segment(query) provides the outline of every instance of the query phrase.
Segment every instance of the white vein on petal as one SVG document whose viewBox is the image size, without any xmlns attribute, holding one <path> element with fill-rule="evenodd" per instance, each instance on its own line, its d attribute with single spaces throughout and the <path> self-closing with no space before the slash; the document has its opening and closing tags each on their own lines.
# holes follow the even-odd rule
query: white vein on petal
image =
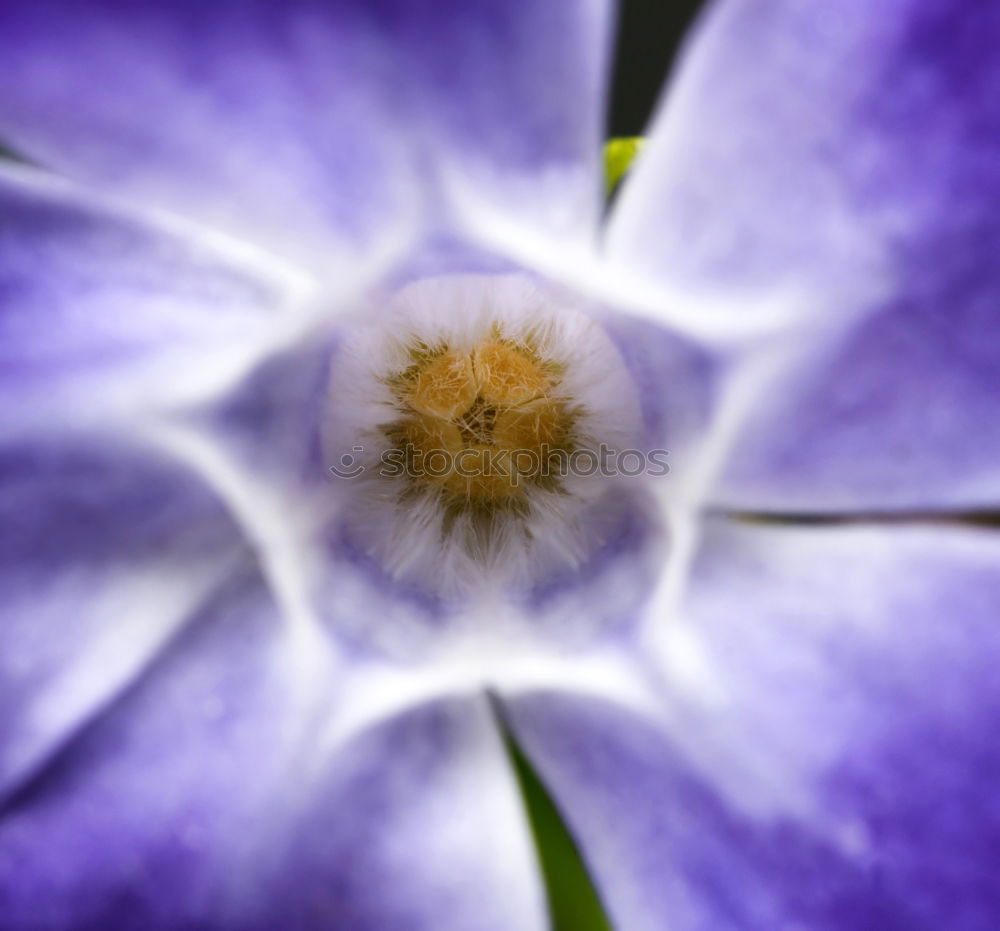
<svg viewBox="0 0 1000 931">
<path fill-rule="evenodd" d="M 295 294 L 312 291 L 319 283 L 308 271 L 256 245 L 174 213 L 100 190 L 80 185 L 67 178 L 32 166 L 15 163 L 0 163 L 0 177 L 63 203 L 83 208 L 121 221 L 143 226 L 200 246 L 208 253 L 214 253 L 231 265 L 254 277 Z"/>
<path fill-rule="evenodd" d="M 810 326 L 815 303 L 807 287 L 788 285 L 759 294 L 734 296 L 719 289 L 715 293 L 671 286 L 666 280 L 655 283 L 606 258 L 595 244 L 580 238 L 558 240 L 545 231 L 521 224 L 499 210 L 489 210 L 471 194 L 464 196 L 458 186 L 455 198 L 459 221 L 472 240 L 599 303 L 643 317 L 711 346 L 725 346 L 766 338 L 794 327 Z"/>
<path fill-rule="evenodd" d="M 166 398 L 155 398 L 144 407 L 175 409 L 198 405 L 219 396 L 239 383 L 264 359 L 296 345 L 359 302 L 359 296 L 384 279 L 414 241 L 417 229 L 412 224 L 399 227 L 394 236 L 380 237 L 378 249 L 368 250 L 362 260 L 351 260 L 349 275 L 333 255 L 328 275 L 322 279 L 254 245 L 159 209 L 138 209 L 132 204 L 77 185 L 66 179 L 38 169 L 15 165 L 0 165 L 0 177 L 54 199 L 157 231 L 202 249 L 205 255 L 216 257 L 222 270 L 238 270 L 274 292 L 274 305 L 253 328 L 235 328 L 230 341 L 164 353 L 157 362 L 142 354 L 133 367 L 142 375 L 142 385 L 167 386 Z M 136 406 L 137 385 L 124 377 L 124 390 L 116 392 L 104 382 L 98 385 L 101 404 L 74 404 L 86 382 L 68 385 L 66 396 L 51 390 L 42 401 L 4 411 L 4 432 L 33 434 L 90 426 L 104 427 L 108 420 L 129 416 Z"/>
<path fill-rule="evenodd" d="M 703 512 L 710 495 L 729 459 L 736 439 L 750 412 L 766 399 L 767 390 L 773 387 L 784 366 L 787 351 L 787 342 L 779 348 L 774 346 L 751 354 L 739 361 L 726 380 L 720 397 L 718 409 L 704 438 L 692 448 L 689 462 L 681 472 L 672 474 L 673 481 L 651 483 L 666 515 L 672 544 L 666 571 L 651 602 L 649 617 L 661 619 L 660 625 L 649 632 L 655 641 L 679 610 L 690 569 L 699 541 L 699 526 Z"/>
<path fill-rule="evenodd" d="M 820 817 L 807 780 L 776 772 L 767 761 L 757 760 L 757 766 L 723 748 L 733 745 L 727 736 L 728 722 L 735 721 L 734 697 L 708 655 L 697 628 L 684 613 L 684 603 L 712 490 L 733 451 L 734 444 L 753 407 L 767 402 L 768 393 L 780 389 L 783 377 L 800 366 L 810 365 L 823 344 L 811 343 L 804 349 L 793 338 L 774 342 L 767 350 L 747 355 L 733 370 L 724 389 L 717 414 L 682 481 L 682 494 L 663 483 L 656 486 L 671 529 L 671 552 L 667 568 L 650 601 L 636 654 L 660 695 L 661 713 L 672 739 L 694 765 L 724 793 L 731 805 L 753 817 L 789 816 L 804 819 Z M 857 314 L 824 329 L 831 340 L 849 330 Z M 705 726 L 715 729 L 719 742 L 708 739 Z M 739 734 L 730 735 L 738 746 Z"/>
<path fill-rule="evenodd" d="M 528 636 L 511 637 L 491 612 L 489 627 L 469 624 L 464 635 L 451 638 L 447 648 L 434 658 L 418 666 L 381 664 L 359 665 L 344 671 L 343 688 L 349 701 L 342 701 L 319 739 L 321 755 L 333 753 L 366 729 L 404 713 L 406 709 L 449 696 L 494 692 L 501 695 L 547 691 L 557 691 L 600 698 L 631 709 L 648 720 L 657 720 L 659 699 L 628 654 L 612 649 L 563 652 L 542 648 Z"/>
<path fill-rule="evenodd" d="M 12 744 L 5 748 L 3 782 L 22 780 L 41 765 L 59 747 L 127 687 L 156 659 L 230 570 L 234 560 L 232 553 L 194 567 L 186 562 L 173 566 L 159 564 L 146 568 L 131 567 L 89 600 L 87 609 L 94 615 L 109 618 L 128 618 L 128 624 L 100 625 L 96 634 L 90 635 L 80 662 L 72 665 L 47 683 L 19 721 Z M 132 617 L 136 605 L 142 605 L 142 617 Z M 58 601 L 58 586 L 47 593 Z"/>
<path fill-rule="evenodd" d="M 330 649 L 330 639 L 325 637 L 311 599 L 310 575 L 319 571 L 319 554 L 310 548 L 310 541 L 317 528 L 330 516 L 312 506 L 312 502 L 294 502 L 274 483 L 261 480 L 250 474 L 213 438 L 197 428 L 175 423 L 160 422 L 147 425 L 140 436 L 191 467 L 222 500 L 257 553 L 263 575 L 289 632 L 308 657 L 313 651 L 323 652 Z"/>
</svg>

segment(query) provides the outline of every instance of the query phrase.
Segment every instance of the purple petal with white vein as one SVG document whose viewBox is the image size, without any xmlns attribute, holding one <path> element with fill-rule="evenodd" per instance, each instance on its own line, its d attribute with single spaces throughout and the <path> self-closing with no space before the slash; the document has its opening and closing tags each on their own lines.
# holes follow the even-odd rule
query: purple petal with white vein
<svg viewBox="0 0 1000 931">
<path fill-rule="evenodd" d="M 806 528 L 720 523 L 710 528 L 680 618 L 662 626 L 662 708 L 659 720 L 589 700 L 542 693 L 511 699 L 511 719 L 524 746 L 564 809 L 615 921 L 627 928 L 730 929 L 770 931 L 775 927 L 986 930 L 1000 919 L 1000 898 L 993 878 L 1000 862 L 1000 811 L 994 789 L 1000 770 L 995 733 L 1000 714 L 1000 682 L 994 669 L 1000 605 L 1000 540 L 987 531 L 954 527 Z"/>
<path fill-rule="evenodd" d="M 13 0 L 0 10 L 0 51 L 7 79 L 0 109 L 0 132 L 25 153 L 60 171 L 156 206 L 195 217 L 283 254 L 296 254 L 323 271 L 346 268 L 353 257 L 399 246 L 412 232 L 422 210 L 432 206 L 431 224 L 449 223 L 439 189 L 455 183 L 475 205 L 518 222 L 535 222 L 562 234 L 593 233 L 599 213 L 601 121 L 610 5 L 604 0 L 542 0 L 528 5 L 462 0 L 344 0 L 332 4 L 312 0 L 197 3 L 157 0 L 139 5 L 111 0 Z"/>
<path fill-rule="evenodd" d="M 334 924 L 366 931 L 396 928 L 435 931 L 444 924 L 459 931 L 505 931 L 510 928 L 541 929 L 548 927 L 543 891 L 521 798 L 492 714 L 484 697 L 460 696 L 415 707 L 353 739 L 313 774 L 310 794 L 299 807 L 298 818 L 282 850 L 269 858 L 277 873 L 266 880 L 268 904 L 254 918 L 262 929 L 281 926 L 322 929 Z"/>
<path fill-rule="evenodd" d="M 34 171 L 0 168 L 0 420 L 6 425 L 52 426 L 56 418 L 103 424 L 124 412 L 203 399 L 239 377 L 259 356 L 294 332 L 305 312 L 294 305 L 295 278 L 216 249 L 201 239 L 155 226 L 109 210 L 71 186 Z"/>
<path fill-rule="evenodd" d="M 1000 11 L 981 3 L 972 11 L 943 0 L 855 0 L 839 4 L 730 0 L 713 8 L 700 27 L 653 129 L 650 145 L 622 196 L 610 237 L 611 250 L 634 271 L 689 299 L 694 314 L 707 294 L 735 320 L 766 308 L 787 313 L 803 327 L 789 336 L 797 360 L 755 401 L 717 498 L 735 507 L 810 511 L 970 508 L 994 505 L 1000 500 L 1000 432 L 979 428 L 1000 418 L 995 372 L 1000 370 L 1000 278 L 995 256 L 1000 238 L 1000 64 L 994 51 L 1000 38 Z"/>
<path fill-rule="evenodd" d="M 187 927 L 262 929 L 276 928 L 433 929 L 443 920 L 459 931 L 545 928 L 544 898 L 516 785 L 490 712 L 482 698 L 467 697 L 428 704 L 357 734 L 330 739 L 329 728 L 352 698 L 337 691 L 336 677 L 295 650 L 260 590 L 238 578 L 128 695 L 76 740 L 46 772 L 8 803 L 0 829 L 0 902 L 11 931 L 36 927 L 39 921 L 59 927 L 141 927 L 150 931 Z"/>
<path fill-rule="evenodd" d="M 0 451 L 0 521 L 5 527 L 0 552 L 0 687 L 4 711 L 0 739 L 0 796 L 11 791 L 127 686 L 201 609 L 238 562 L 247 558 L 246 548 L 230 518 L 193 475 L 128 444 L 104 438 L 88 442 L 54 441 L 9 444 Z"/>
<path fill-rule="evenodd" d="M 5 802 L 0 828 L 0 902 L 7 927 L 225 927 L 226 910 L 237 906 L 246 889 L 255 890 L 255 878 L 240 868 L 255 854 L 253 843 L 273 838 L 274 824 L 267 807 L 301 764 L 302 739 L 314 724 L 309 711 L 320 698 L 304 675 L 269 597 L 245 570 L 235 570 L 153 663 L 67 743 L 31 780 Z"/>
</svg>

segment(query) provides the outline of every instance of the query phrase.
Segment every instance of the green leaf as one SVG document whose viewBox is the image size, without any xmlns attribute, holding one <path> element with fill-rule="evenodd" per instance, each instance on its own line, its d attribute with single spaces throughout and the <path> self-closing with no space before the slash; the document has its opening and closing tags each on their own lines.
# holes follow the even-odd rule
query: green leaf
<svg viewBox="0 0 1000 931">
<path fill-rule="evenodd" d="M 607 197 L 614 191 L 624 176 L 629 171 L 635 158 L 641 150 L 644 144 L 644 139 L 640 137 L 613 138 L 607 142 L 604 149 L 605 165 L 605 190 Z"/>
<path fill-rule="evenodd" d="M 503 736 L 520 788 L 534 838 L 548 898 L 552 931 L 612 931 L 612 927 L 578 849 L 550 795 L 509 731 L 500 720 Z"/>
</svg>

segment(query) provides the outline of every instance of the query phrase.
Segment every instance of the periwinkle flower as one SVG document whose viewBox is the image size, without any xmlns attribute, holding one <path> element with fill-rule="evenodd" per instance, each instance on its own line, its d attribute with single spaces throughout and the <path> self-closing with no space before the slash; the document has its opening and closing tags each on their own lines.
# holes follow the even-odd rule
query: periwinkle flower
<svg viewBox="0 0 1000 931">
<path fill-rule="evenodd" d="M 0 708 L 0 929 L 533 929 L 547 926 L 545 895 L 502 729 L 516 741 L 558 804 L 614 925 L 623 929 L 991 929 L 1000 921 L 997 618 L 1000 613 L 1000 542 L 976 515 L 997 507 L 1000 488 L 1000 209 L 1000 9 L 945 0 L 719 0 L 700 25 L 608 221 L 602 221 L 601 112 L 612 10 L 605 0 L 216 0 L 5 0 L 0 6 L 0 136 L 31 163 L 0 167 Z M 605 450 L 668 454 L 669 471 L 563 468 Z"/>
</svg>

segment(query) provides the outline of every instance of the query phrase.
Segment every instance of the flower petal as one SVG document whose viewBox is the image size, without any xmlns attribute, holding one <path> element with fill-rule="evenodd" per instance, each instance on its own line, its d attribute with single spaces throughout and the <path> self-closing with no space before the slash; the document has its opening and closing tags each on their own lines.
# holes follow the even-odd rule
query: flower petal
<svg viewBox="0 0 1000 931">
<path fill-rule="evenodd" d="M 309 720 L 301 720 L 287 668 L 292 658 L 272 604 L 253 578 L 237 571 L 205 607 L 201 615 L 118 700 L 106 708 L 16 794 L 6 800 L 0 825 L 0 900 L 9 927 L 135 927 L 226 926 L 226 922 L 205 920 L 220 907 L 227 878 L 236 892 L 249 880 L 234 868 L 254 831 L 271 840 L 273 825 L 263 792 L 277 789 L 299 761 L 287 739 Z"/>
<path fill-rule="evenodd" d="M 192 475 L 129 445 L 105 438 L 91 443 L 56 441 L 9 444 L 0 451 L 0 522 L 5 527 L 0 554 L 0 694 L 4 721 L 0 734 L 0 799 L 23 781 L 130 684 L 193 617 L 241 559 L 246 560 L 246 549 L 230 518 Z"/>
<path fill-rule="evenodd" d="M 516 788 L 495 727 L 483 700 L 453 699 L 416 709 L 344 742 L 326 739 L 329 722 L 351 696 L 337 693 L 335 673 L 295 647 L 260 591 L 236 578 L 203 622 L 191 629 L 131 693 L 65 751 L 51 767 L 8 805 L 0 830 L 0 896 L 7 928 L 88 927 L 299 929 L 392 927 L 478 929 L 545 928 L 544 901 Z"/>
<path fill-rule="evenodd" d="M 474 204 L 521 221 L 532 218 L 564 233 L 594 228 L 600 205 L 599 153 L 609 2 L 548 0 L 512 5 L 460 0 L 373 0 L 197 3 L 160 0 L 139 5 L 92 0 L 13 0 L 0 11 L 0 51 L 7 79 L 0 109 L 0 132 L 23 152 L 60 171 L 192 217 L 285 253 L 294 252 L 324 270 L 357 253 L 383 249 L 410 227 L 438 187 L 456 184 Z"/>
<path fill-rule="evenodd" d="M 548 927 L 543 892 L 521 799 L 492 715 L 484 699 L 464 697 L 441 700 L 416 708 L 364 734 L 339 749 L 320 776 L 278 861 L 280 880 L 269 891 L 262 927 L 290 926 L 316 929 L 328 927 L 331 916 L 347 927 L 362 929 L 446 927 L 471 931 L 514 928 L 541 929 Z"/>
<path fill-rule="evenodd" d="M 52 427 L 55 418 L 104 424 L 118 415 L 165 404 L 198 400 L 240 376 L 270 345 L 281 340 L 297 318 L 287 304 L 294 295 L 292 281 L 279 273 L 232 257 L 195 238 L 146 224 L 89 201 L 79 191 L 32 171 L 0 169 L 0 417 L 6 426 Z"/>
<path fill-rule="evenodd" d="M 1000 841 L 1000 812 L 994 792 L 1000 764 L 994 733 L 1000 716 L 1000 681 L 994 673 L 1000 603 L 1000 538 L 986 531 L 951 527 L 815 529 L 720 525 L 709 532 L 683 614 L 661 632 L 666 645 L 661 720 L 580 698 L 542 694 L 513 699 L 511 718 L 522 744 L 563 807 L 617 924 L 630 928 L 726 928 L 767 931 L 777 927 L 914 929 L 991 927 L 1000 916 L 1000 895 L 993 880 Z"/>
<path fill-rule="evenodd" d="M 610 238 L 612 250 L 635 269 L 696 302 L 708 292 L 734 317 L 780 307 L 802 324 L 800 360 L 753 407 L 719 498 L 740 507 L 809 510 L 980 507 L 1000 500 L 1000 433 L 979 428 L 1000 418 L 994 373 L 1000 368 L 1000 279 L 995 258 L 1000 226 L 995 204 L 1000 193 L 1000 10 L 977 10 L 974 16 L 945 0 L 849 0 L 832 13 L 825 2 L 731 2 L 717 4 L 700 29 L 653 130 L 653 138 L 625 190 Z"/>
</svg>

